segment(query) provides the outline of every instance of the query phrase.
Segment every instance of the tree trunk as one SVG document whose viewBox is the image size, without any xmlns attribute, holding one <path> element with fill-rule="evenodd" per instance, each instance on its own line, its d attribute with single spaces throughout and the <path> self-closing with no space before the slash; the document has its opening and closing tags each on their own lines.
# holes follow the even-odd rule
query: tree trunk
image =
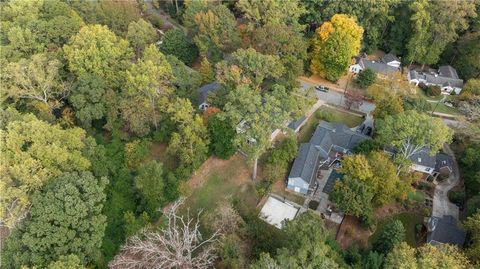
<svg viewBox="0 0 480 269">
<path fill-rule="evenodd" d="M 254 159 L 253 172 L 252 176 L 252 180 L 256 180 L 257 172 L 258 161 L 258 157 Z"/>
<path fill-rule="evenodd" d="M 178 1 L 179 0 L 175 0 L 176 12 L 177 16 L 179 12 Z"/>
</svg>

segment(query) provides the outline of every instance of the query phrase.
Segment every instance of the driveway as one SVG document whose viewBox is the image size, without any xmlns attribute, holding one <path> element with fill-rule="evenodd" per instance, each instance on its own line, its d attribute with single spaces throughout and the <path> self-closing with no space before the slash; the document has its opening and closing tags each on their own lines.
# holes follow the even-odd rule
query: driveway
<svg viewBox="0 0 480 269">
<path fill-rule="evenodd" d="M 436 186 L 434 194 L 433 201 L 432 216 L 438 217 L 442 217 L 444 215 L 450 215 L 458 220 L 459 214 L 459 208 L 454 204 L 449 201 L 448 196 L 448 192 L 459 183 L 459 171 L 457 162 L 453 153 L 449 146 L 445 144 L 444 148 L 444 152 L 449 155 L 453 158 L 453 163 L 452 172 L 449 178 Z"/>
</svg>

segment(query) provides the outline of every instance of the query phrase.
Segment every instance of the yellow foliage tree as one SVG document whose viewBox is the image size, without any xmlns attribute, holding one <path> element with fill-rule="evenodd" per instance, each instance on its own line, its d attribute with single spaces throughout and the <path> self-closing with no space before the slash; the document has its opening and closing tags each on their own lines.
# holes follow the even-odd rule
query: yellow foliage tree
<svg viewBox="0 0 480 269">
<path fill-rule="evenodd" d="M 358 54 L 360 49 L 363 32 L 363 28 L 356 23 L 355 19 L 344 14 L 335 14 L 331 20 L 324 23 L 317 29 L 313 40 L 314 48 L 311 57 L 311 63 L 310 67 L 312 72 L 332 81 L 336 81 L 341 76 L 346 73 L 348 67 L 351 62 L 351 58 Z"/>
</svg>

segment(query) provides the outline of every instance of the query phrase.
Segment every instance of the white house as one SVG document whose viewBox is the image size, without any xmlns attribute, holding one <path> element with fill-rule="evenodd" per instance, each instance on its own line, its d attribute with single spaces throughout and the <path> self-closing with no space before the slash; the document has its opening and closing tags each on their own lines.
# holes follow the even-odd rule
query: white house
<svg viewBox="0 0 480 269">
<path fill-rule="evenodd" d="M 388 53 L 379 61 L 372 60 L 368 60 L 364 58 L 360 57 L 356 57 L 356 63 L 350 66 L 349 71 L 353 73 L 357 74 L 364 70 L 368 68 L 374 71 L 380 76 L 386 76 L 393 73 L 400 71 L 400 67 L 401 63 L 399 59 L 395 55 Z"/>
<path fill-rule="evenodd" d="M 438 86 L 442 89 L 442 94 L 451 94 L 453 91 L 456 95 L 460 93 L 463 87 L 463 80 L 459 78 L 457 72 L 453 67 L 447 65 L 445 66 L 440 66 L 438 71 L 432 70 L 425 72 L 413 70 L 410 70 L 407 76 L 409 82 L 414 84 L 417 86 L 422 83 L 428 86 Z"/>
</svg>

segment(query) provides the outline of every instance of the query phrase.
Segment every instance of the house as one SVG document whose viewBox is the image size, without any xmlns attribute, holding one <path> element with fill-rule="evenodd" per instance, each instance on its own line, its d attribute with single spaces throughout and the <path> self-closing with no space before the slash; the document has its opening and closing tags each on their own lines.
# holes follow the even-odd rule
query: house
<svg viewBox="0 0 480 269">
<path fill-rule="evenodd" d="M 427 222 L 427 243 L 434 245 L 448 244 L 455 245 L 462 248 L 465 241 L 466 236 L 466 232 L 458 228 L 456 219 L 452 216 L 448 215 L 444 215 L 443 217 L 430 217 Z"/>
<path fill-rule="evenodd" d="M 365 140 L 370 139 L 369 137 L 358 133 L 349 129 L 346 125 L 338 123 L 332 123 L 321 121 L 317 127 L 309 142 L 300 145 L 298 154 L 294 161 L 292 168 L 288 177 L 288 181 L 287 188 L 301 194 L 307 194 L 315 189 L 317 182 L 315 176 L 318 168 L 322 166 L 329 167 L 340 160 L 343 155 L 347 154 L 351 154 L 351 150 L 356 146 Z"/>
<path fill-rule="evenodd" d="M 442 89 L 442 94 L 451 94 L 453 91 L 456 95 L 460 93 L 463 87 L 463 80 L 459 78 L 456 70 L 452 67 L 448 65 L 440 66 L 438 70 L 432 70 L 425 72 L 414 70 L 410 70 L 407 76 L 409 82 L 414 84 L 417 86 L 422 83 L 428 86 L 438 86 Z"/>
<path fill-rule="evenodd" d="M 214 82 L 203 86 L 197 90 L 198 98 L 198 108 L 203 111 L 205 111 L 209 106 L 209 104 L 207 102 L 207 98 L 209 93 L 217 90 L 220 88 L 220 84 L 216 82 Z"/>
<path fill-rule="evenodd" d="M 443 153 L 439 153 L 433 156 L 430 155 L 428 149 L 425 149 L 411 156 L 409 159 L 412 163 L 411 169 L 415 171 L 423 173 L 427 177 L 431 175 L 432 177 L 436 178 L 440 175 L 444 177 L 448 177 L 452 171 L 453 161 L 452 157 L 448 155 Z"/>
<path fill-rule="evenodd" d="M 353 73 L 357 74 L 364 70 L 368 68 L 371 69 L 377 73 L 377 76 L 384 77 L 395 73 L 400 71 L 400 66 L 401 62 L 394 54 L 388 53 L 379 61 L 371 60 L 361 57 L 356 57 L 356 63 L 350 66 L 349 70 Z"/>
</svg>

